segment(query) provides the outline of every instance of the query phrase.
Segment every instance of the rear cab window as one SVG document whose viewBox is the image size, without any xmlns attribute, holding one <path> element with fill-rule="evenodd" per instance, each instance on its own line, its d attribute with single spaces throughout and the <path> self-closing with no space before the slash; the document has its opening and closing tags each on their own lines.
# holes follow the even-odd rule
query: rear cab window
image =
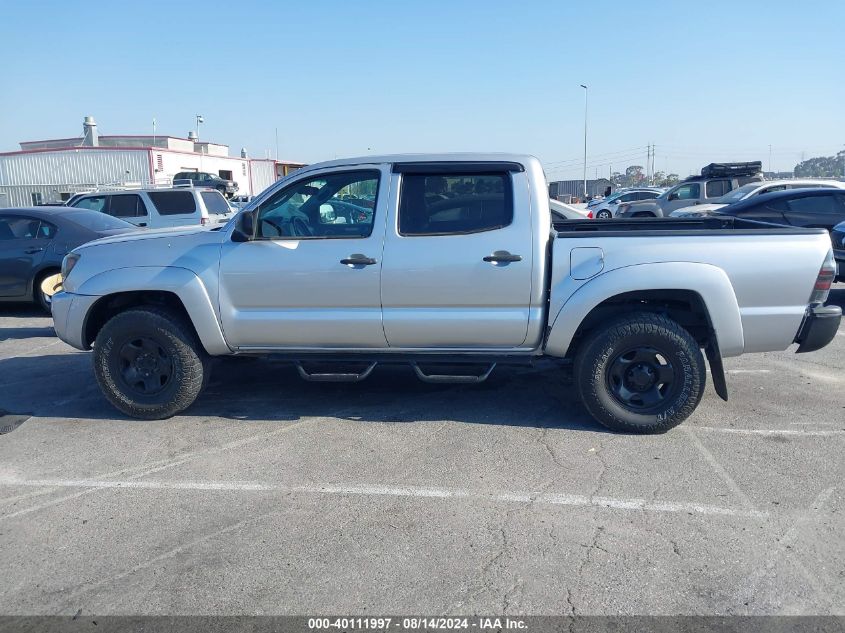
<svg viewBox="0 0 845 633">
<path fill-rule="evenodd" d="M 507 172 L 493 173 L 448 173 L 402 174 L 399 205 L 399 234 L 405 236 L 465 234 L 495 230 L 510 225 L 513 220 L 513 190 L 510 176 Z"/>
<path fill-rule="evenodd" d="M 160 215 L 189 215 L 195 213 L 197 209 L 195 200 L 191 191 L 150 191 L 147 194 Z"/>
<path fill-rule="evenodd" d="M 147 211 L 143 201 L 139 195 L 135 194 L 121 194 L 110 196 L 107 214 L 120 218 L 131 217 L 142 217 L 147 215 Z"/>
</svg>

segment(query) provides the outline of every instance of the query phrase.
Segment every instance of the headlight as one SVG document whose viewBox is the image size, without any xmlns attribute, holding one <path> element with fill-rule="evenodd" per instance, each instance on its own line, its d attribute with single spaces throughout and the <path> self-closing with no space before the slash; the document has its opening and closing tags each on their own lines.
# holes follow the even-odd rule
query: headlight
<svg viewBox="0 0 845 633">
<path fill-rule="evenodd" d="M 79 253 L 71 252 L 65 256 L 62 262 L 61 271 L 62 279 L 66 280 L 80 258 L 81 256 Z"/>
</svg>

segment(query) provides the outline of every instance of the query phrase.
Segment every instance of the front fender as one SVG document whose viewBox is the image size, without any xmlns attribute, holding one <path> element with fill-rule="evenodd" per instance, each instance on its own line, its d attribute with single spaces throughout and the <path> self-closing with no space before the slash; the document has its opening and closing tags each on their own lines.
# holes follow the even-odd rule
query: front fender
<svg viewBox="0 0 845 633">
<path fill-rule="evenodd" d="M 113 269 L 90 277 L 73 290 L 75 294 L 101 297 L 117 293 L 141 291 L 156 291 L 173 293 L 180 299 L 193 324 L 203 346 L 210 355 L 231 353 L 222 332 L 215 308 L 203 283 L 195 273 L 185 268 L 167 266 L 169 267 L 138 267 Z"/>
<path fill-rule="evenodd" d="M 678 290 L 695 292 L 701 297 L 716 335 L 719 348 L 723 356 L 734 356 L 743 353 L 744 339 L 740 310 L 730 280 L 722 269 L 709 264 L 686 262 L 665 262 L 634 265 L 616 269 L 600 275 L 580 287 L 568 297 L 562 296 L 566 291 L 562 282 L 551 289 L 551 325 L 545 348 L 547 354 L 561 357 L 566 355 L 576 331 L 588 314 L 601 303 L 615 296 L 640 290 Z"/>
</svg>

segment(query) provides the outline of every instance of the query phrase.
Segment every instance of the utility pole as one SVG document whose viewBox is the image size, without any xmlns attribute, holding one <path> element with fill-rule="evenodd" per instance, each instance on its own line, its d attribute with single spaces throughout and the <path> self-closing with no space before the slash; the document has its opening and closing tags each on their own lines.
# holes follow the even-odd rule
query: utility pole
<svg viewBox="0 0 845 633">
<path fill-rule="evenodd" d="M 583 173 L 583 194 L 584 200 L 586 200 L 587 194 L 587 177 L 586 173 L 587 157 L 587 129 L 588 97 L 588 86 L 581 84 L 580 86 L 585 90 L 584 95 L 584 150 Z"/>
<path fill-rule="evenodd" d="M 769 168 L 768 170 L 771 174 L 772 170 L 772 146 L 770 143 L 769 148 L 769 155 L 768 166 Z"/>
</svg>

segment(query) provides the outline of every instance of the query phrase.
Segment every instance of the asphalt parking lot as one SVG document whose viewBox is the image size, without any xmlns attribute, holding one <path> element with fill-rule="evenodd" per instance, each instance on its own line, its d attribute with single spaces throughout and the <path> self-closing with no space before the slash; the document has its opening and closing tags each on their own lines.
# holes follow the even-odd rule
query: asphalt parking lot
<svg viewBox="0 0 845 633">
<path fill-rule="evenodd" d="M 453 614 L 845 614 L 845 326 L 830 346 L 814 354 L 767 353 L 726 360 L 731 402 L 721 402 L 710 386 L 695 416 L 664 436 L 630 436 L 607 433 L 587 416 L 562 370 L 504 369 L 480 386 L 419 384 L 408 369 L 382 369 L 358 385 L 304 383 L 290 367 L 261 360 L 220 360 L 207 391 L 188 413 L 160 423 L 125 419 L 107 404 L 94 381 L 89 356 L 54 339 L 51 320 L 24 306 L 0 306 L 0 424 L 0 570 L 0 612 L 7 614 Z M 845 305 L 845 284 L 837 285 L 831 302 Z"/>
</svg>

